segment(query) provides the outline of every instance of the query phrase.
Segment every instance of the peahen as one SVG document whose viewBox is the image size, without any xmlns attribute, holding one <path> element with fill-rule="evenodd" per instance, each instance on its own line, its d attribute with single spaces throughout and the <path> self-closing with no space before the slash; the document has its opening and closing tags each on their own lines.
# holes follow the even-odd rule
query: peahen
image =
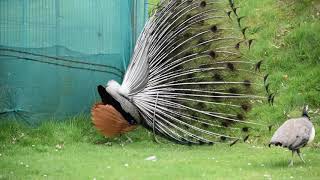
<svg viewBox="0 0 320 180">
<path fill-rule="evenodd" d="M 156 11 L 146 24 L 136 44 L 132 58 L 124 77 L 121 85 L 117 82 L 112 80 L 108 82 L 106 87 L 99 85 L 98 90 L 103 102 L 92 106 L 92 119 L 97 129 L 105 135 L 110 137 L 131 131 L 138 125 L 142 125 L 155 133 L 175 142 L 183 144 L 212 144 L 216 142 L 235 142 L 241 139 L 248 139 L 241 133 L 247 133 L 250 127 L 262 124 L 257 122 L 246 120 L 246 114 L 251 108 L 253 103 L 265 99 L 273 100 L 273 94 L 267 94 L 267 99 L 264 90 L 269 88 L 266 82 L 267 77 L 260 74 L 261 61 L 254 62 L 245 57 L 240 51 L 250 48 L 254 39 L 246 39 L 246 27 L 241 26 L 241 18 L 237 14 L 237 8 L 232 0 L 227 1 L 219 0 L 163 0 L 158 6 Z"/>
<path fill-rule="evenodd" d="M 293 166 L 293 157 L 295 152 L 297 153 L 300 159 L 304 162 L 305 162 L 302 157 L 300 153 L 300 149 L 309 144 L 314 140 L 315 134 L 315 129 L 308 115 L 308 106 L 304 106 L 302 114 L 302 116 L 303 117 L 290 119 L 284 122 L 276 131 L 270 141 L 269 146 L 273 145 L 282 147 L 287 148 L 292 151 L 292 158 L 289 164 L 289 166 Z"/>
</svg>

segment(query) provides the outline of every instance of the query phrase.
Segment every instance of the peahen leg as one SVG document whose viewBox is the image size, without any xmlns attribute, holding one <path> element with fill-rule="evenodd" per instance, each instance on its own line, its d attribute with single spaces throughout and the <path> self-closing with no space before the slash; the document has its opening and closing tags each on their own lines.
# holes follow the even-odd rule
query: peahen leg
<svg viewBox="0 0 320 180">
<path fill-rule="evenodd" d="M 297 152 L 298 155 L 301 160 L 305 163 L 305 162 L 302 156 L 301 155 L 300 149 L 298 149 Z"/>
<path fill-rule="evenodd" d="M 289 166 L 293 166 L 293 159 L 295 150 L 292 150 L 292 157 L 290 161 L 288 166 L 291 167 Z"/>
</svg>

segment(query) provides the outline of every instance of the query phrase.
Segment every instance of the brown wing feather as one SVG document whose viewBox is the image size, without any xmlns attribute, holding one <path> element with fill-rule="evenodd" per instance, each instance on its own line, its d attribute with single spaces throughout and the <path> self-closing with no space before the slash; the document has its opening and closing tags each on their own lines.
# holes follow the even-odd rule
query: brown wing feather
<svg viewBox="0 0 320 180">
<path fill-rule="evenodd" d="M 92 120 L 98 130 L 103 134 L 108 137 L 112 137 L 121 134 L 134 130 L 137 127 L 134 125 L 130 125 L 124 118 L 113 106 L 109 105 L 104 105 L 100 103 L 94 105 L 91 111 L 92 116 Z"/>
</svg>

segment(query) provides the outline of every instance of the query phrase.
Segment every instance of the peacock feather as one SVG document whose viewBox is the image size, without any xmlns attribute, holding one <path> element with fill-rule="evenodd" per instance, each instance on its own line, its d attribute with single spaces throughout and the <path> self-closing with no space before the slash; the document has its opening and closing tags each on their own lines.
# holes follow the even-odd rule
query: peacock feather
<svg viewBox="0 0 320 180">
<path fill-rule="evenodd" d="M 136 44 L 131 61 L 125 74 L 121 85 L 114 81 L 110 81 L 105 89 L 99 92 L 105 104 L 117 106 L 116 111 L 123 111 L 122 116 L 129 122 L 128 126 L 134 126 L 140 124 L 158 134 L 172 141 L 183 144 L 211 144 L 226 141 L 236 141 L 243 138 L 242 134 L 247 132 L 249 127 L 263 125 L 263 123 L 247 119 L 247 114 L 250 110 L 254 101 L 266 100 L 273 101 L 273 95 L 268 92 L 267 77 L 260 74 L 261 61 L 256 62 L 245 56 L 243 52 L 249 50 L 253 40 L 246 37 L 247 28 L 241 24 L 242 17 L 238 17 L 237 8 L 232 0 L 163 0 L 158 5 L 156 10 L 146 24 Z M 116 121 L 108 121 L 108 117 L 102 118 L 97 118 L 93 115 L 93 122 L 99 121 L 97 128 L 103 131 L 101 124 L 112 126 Z M 100 106 L 95 106 L 92 110 L 94 114 Z"/>
</svg>

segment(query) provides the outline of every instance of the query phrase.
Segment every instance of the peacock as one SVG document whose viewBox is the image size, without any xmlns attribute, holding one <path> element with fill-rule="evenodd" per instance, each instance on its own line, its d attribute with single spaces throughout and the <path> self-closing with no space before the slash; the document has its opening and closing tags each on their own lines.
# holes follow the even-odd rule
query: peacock
<svg viewBox="0 0 320 180">
<path fill-rule="evenodd" d="M 233 143 L 241 139 L 246 140 L 249 129 L 255 126 L 265 125 L 263 123 L 247 119 L 247 114 L 255 102 L 273 101 L 274 96 L 269 92 L 267 80 L 268 76 L 260 73 L 262 61 L 254 61 L 244 55 L 243 51 L 249 51 L 254 39 L 247 38 L 246 31 L 249 27 L 244 27 L 241 22 L 244 17 L 238 15 L 237 8 L 233 0 L 162 0 L 157 6 L 155 11 L 146 24 L 136 43 L 132 57 L 121 83 L 111 80 L 105 86 L 99 85 L 97 89 L 102 101 L 93 106 L 91 112 L 94 125 L 104 136 L 111 137 L 126 133 L 141 125 L 154 133 L 174 142 L 189 145 L 195 144 L 199 145 L 226 142 Z"/>
</svg>

